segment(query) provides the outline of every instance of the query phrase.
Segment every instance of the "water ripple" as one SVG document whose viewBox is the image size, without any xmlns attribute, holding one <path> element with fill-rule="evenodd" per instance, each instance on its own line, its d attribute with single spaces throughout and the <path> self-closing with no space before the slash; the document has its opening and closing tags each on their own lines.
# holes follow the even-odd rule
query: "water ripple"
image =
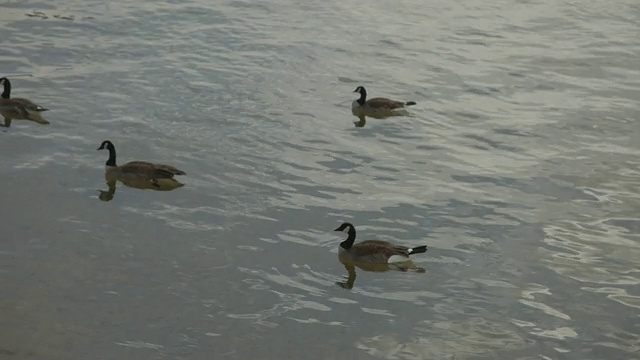
<svg viewBox="0 0 640 360">
<path fill-rule="evenodd" d="M 0 133 L 2 197 L 3 274 L 9 274 L 4 313 L 9 336 L 0 346 L 0 353 L 61 358 L 100 351 L 113 358 L 131 358 L 133 351 L 152 351 L 167 358 L 254 357 L 256 343 L 267 357 L 370 358 L 420 359 L 485 358 L 628 358 L 640 350 L 633 314 L 638 311 L 640 171 L 636 135 L 638 72 L 637 4 L 633 1 L 580 3 L 540 1 L 403 1 L 393 6 L 381 1 L 356 2 L 224 1 L 214 4 L 200 0 L 154 2 L 132 1 L 70 3 L 54 0 L 43 2 L 10 2 L 0 5 L 0 23 L 5 41 L 2 74 L 12 77 L 14 96 L 28 97 L 49 108 L 47 127 L 20 121 Z M 342 237 L 332 231 L 340 221 L 354 221 L 362 239 L 375 237 L 410 245 L 428 244 L 429 252 L 415 261 L 425 273 L 357 270 L 351 289 L 336 286 L 350 276 L 335 254 Z M 149 191 L 119 185 L 111 202 L 96 201 L 97 189 L 104 189 L 104 156 L 94 150 L 106 138 L 118 144 L 118 161 L 143 160 L 167 162 L 185 170 L 184 186 L 171 192 Z M 407 116 L 368 120 L 365 127 L 354 127 L 350 107 L 355 86 L 364 84 L 372 95 L 417 101 Z"/>
</svg>

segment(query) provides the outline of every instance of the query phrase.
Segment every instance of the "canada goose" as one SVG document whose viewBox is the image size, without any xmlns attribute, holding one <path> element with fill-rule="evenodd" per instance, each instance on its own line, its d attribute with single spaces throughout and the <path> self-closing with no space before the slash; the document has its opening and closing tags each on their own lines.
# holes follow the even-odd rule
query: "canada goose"
<svg viewBox="0 0 640 360">
<path fill-rule="evenodd" d="M 172 178 L 176 175 L 186 175 L 186 173 L 172 166 L 160 164 L 156 164 L 142 161 L 135 161 L 129 162 L 120 166 L 116 166 L 116 153 L 115 148 L 112 142 L 105 139 L 97 150 L 102 150 L 106 148 L 109 152 L 109 157 L 105 165 L 105 169 L 106 173 L 109 177 L 114 176 L 120 180 L 140 178 L 149 180 L 152 182 L 156 182 L 160 179 L 168 179 Z"/>
<path fill-rule="evenodd" d="M 410 260 L 409 256 L 414 254 L 427 252 L 427 246 L 424 245 L 412 248 L 393 244 L 389 242 L 380 240 L 367 240 L 354 244 L 356 236 L 356 230 L 352 224 L 345 222 L 334 231 L 342 231 L 348 233 L 348 238 L 344 241 L 340 243 L 339 252 L 339 257 L 346 257 L 355 262 L 380 263 L 397 263 L 406 262 Z"/>
<path fill-rule="evenodd" d="M 0 113 L 4 118 L 4 126 L 9 127 L 11 123 L 12 119 L 22 119 L 31 120 L 41 124 L 49 124 L 49 122 L 42 117 L 40 113 L 49 110 L 40 106 L 27 99 L 21 98 L 11 98 L 11 83 L 7 77 L 0 78 L 0 82 L 4 87 L 0 100 Z"/>
<path fill-rule="evenodd" d="M 412 101 L 406 102 L 397 101 L 385 98 L 375 98 L 367 100 L 367 94 L 366 89 L 362 86 L 358 86 L 353 92 L 360 92 L 360 98 L 353 101 L 352 106 L 352 112 L 358 112 L 358 110 L 365 112 L 389 112 L 394 110 L 403 108 L 407 106 L 416 105 L 416 102 Z"/>
</svg>

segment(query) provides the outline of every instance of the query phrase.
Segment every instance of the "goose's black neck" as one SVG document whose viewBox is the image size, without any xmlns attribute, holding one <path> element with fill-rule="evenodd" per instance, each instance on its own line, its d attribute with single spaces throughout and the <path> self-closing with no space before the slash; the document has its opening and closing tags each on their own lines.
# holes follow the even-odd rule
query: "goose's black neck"
<svg viewBox="0 0 640 360">
<path fill-rule="evenodd" d="M 366 103 L 366 98 L 367 94 L 365 89 L 362 87 L 361 86 L 359 93 L 360 91 L 360 98 L 357 100 L 358 104 L 363 105 Z"/>
<path fill-rule="evenodd" d="M 1 78 L 0 79 L 1 82 L 2 80 L 4 87 L 1 97 L 5 99 L 9 99 L 10 98 L 11 88 L 11 84 L 9 80 L 5 77 Z"/>
<path fill-rule="evenodd" d="M 110 143 L 106 146 L 109 152 L 109 157 L 106 163 L 107 166 L 113 166 L 113 167 L 117 166 L 116 163 L 116 154 L 115 147 Z"/>
<path fill-rule="evenodd" d="M 340 243 L 340 247 L 341 247 L 348 250 L 349 249 L 353 246 L 356 236 L 356 232 L 354 227 L 353 226 L 349 226 L 348 231 L 348 238 L 344 241 Z"/>
</svg>

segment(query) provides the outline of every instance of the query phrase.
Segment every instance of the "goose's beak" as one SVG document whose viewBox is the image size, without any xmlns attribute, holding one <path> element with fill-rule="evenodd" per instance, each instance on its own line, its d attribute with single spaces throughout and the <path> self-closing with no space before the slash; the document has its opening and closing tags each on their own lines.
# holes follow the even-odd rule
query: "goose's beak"
<svg viewBox="0 0 640 360">
<path fill-rule="evenodd" d="M 339 228 L 338 228 L 333 231 L 343 231 Z"/>
</svg>

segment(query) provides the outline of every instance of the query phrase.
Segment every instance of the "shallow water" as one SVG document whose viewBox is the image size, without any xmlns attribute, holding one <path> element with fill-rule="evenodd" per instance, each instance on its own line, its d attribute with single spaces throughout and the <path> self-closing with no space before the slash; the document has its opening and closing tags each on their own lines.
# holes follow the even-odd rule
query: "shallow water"
<svg viewBox="0 0 640 360">
<path fill-rule="evenodd" d="M 33 77 L 12 77 L 14 96 L 28 98 L 47 108 L 48 127 L 20 120 L 0 131 L 1 235 L 0 355 L 12 359 L 249 359 L 633 359 L 640 350 L 640 241 L 640 154 L 638 129 L 640 74 L 637 2 L 472 1 L 456 4 L 448 1 L 354 2 L 326 1 L 317 3 L 225 1 L 47 1 L 9 1 L 0 5 L 0 28 L 3 34 L 0 74 L 31 73 Z M 331 231 L 343 220 L 355 223 L 361 239 L 376 237 L 412 246 L 428 244 L 430 251 L 414 260 L 426 273 L 359 271 L 351 290 L 337 286 L 348 274 L 336 255 L 343 234 Z M 95 150 L 105 138 L 115 142 L 120 161 L 141 160 L 165 162 L 186 171 L 185 186 L 171 191 L 142 190 L 118 184 L 108 202 L 100 193 L 109 190 L 102 170 L 108 154 Z M 368 120 L 365 127 L 355 128 L 350 108 L 355 86 L 366 85 L 370 95 L 417 101 L 409 116 Z"/>
</svg>

